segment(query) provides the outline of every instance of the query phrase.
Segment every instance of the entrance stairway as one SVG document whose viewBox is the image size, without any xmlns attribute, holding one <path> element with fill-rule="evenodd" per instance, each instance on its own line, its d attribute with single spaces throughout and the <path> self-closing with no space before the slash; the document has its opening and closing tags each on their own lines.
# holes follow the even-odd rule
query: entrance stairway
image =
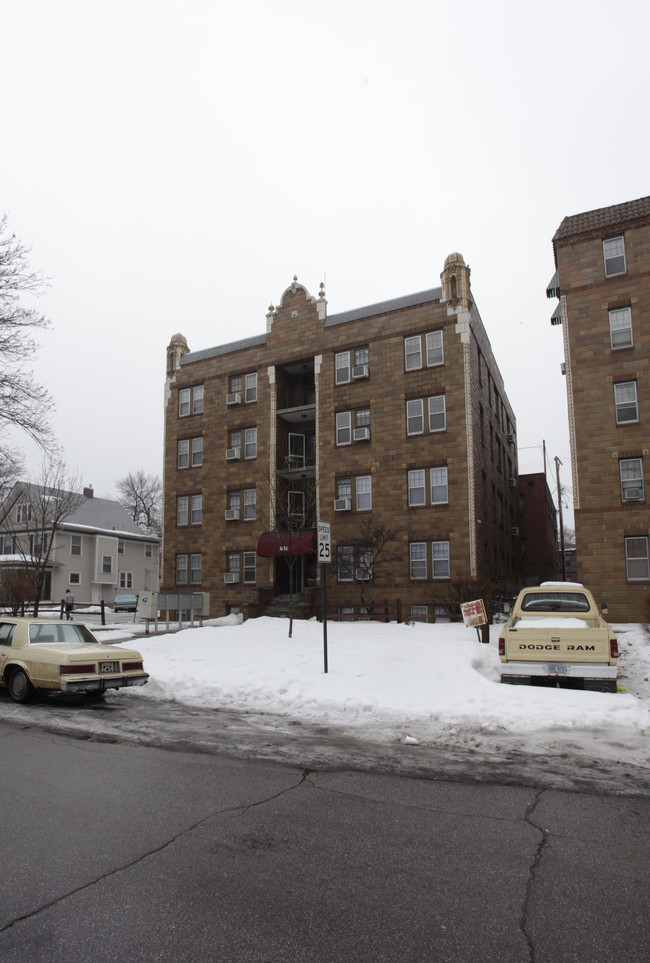
<svg viewBox="0 0 650 963">
<path fill-rule="evenodd" d="M 291 603 L 291 596 L 288 594 L 275 596 L 267 606 L 263 613 L 265 616 L 281 618 L 289 618 L 291 613 L 290 609 Z M 306 619 L 310 617 L 309 606 L 306 602 L 302 593 L 296 593 L 293 598 L 293 602 L 294 608 L 293 615 L 295 619 Z"/>
</svg>

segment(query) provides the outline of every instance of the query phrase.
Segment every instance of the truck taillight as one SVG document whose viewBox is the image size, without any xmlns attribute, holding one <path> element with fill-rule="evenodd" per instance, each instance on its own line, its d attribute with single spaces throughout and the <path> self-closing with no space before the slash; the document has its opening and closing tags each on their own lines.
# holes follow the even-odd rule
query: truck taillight
<svg viewBox="0 0 650 963">
<path fill-rule="evenodd" d="M 616 638 L 612 638 L 610 641 L 610 657 L 613 659 L 617 659 L 619 655 L 618 650 L 618 644 Z"/>
<path fill-rule="evenodd" d="M 499 656 L 504 656 L 505 654 L 505 638 L 503 637 L 499 637 L 498 644 L 498 652 Z"/>
</svg>

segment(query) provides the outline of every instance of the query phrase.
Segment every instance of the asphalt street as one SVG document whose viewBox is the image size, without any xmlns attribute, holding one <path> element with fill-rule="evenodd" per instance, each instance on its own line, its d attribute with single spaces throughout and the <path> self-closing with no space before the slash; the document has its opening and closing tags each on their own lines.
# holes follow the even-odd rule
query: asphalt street
<svg viewBox="0 0 650 963">
<path fill-rule="evenodd" d="M 16 719 L 0 722 L 2 869 L 0 876 L 0 960 L 13 961 L 307 961 L 646 961 L 650 956 L 648 910 L 650 797 L 577 792 L 356 771 L 349 768 L 309 769 L 256 758 L 76 738 Z"/>
</svg>

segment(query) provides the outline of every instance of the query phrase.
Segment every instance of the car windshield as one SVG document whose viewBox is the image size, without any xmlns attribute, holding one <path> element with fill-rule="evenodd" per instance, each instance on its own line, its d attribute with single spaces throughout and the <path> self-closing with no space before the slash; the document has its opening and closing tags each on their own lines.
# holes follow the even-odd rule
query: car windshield
<svg viewBox="0 0 650 963">
<path fill-rule="evenodd" d="M 587 598 L 583 593 L 569 593 L 560 591 L 551 593 L 542 593 L 530 592 L 525 595 L 521 604 L 522 612 L 588 612 L 591 607 Z"/>
<path fill-rule="evenodd" d="M 97 640 L 85 625 L 68 622 L 54 622 L 52 623 L 33 623 L 29 625 L 29 641 L 34 644 L 61 643 L 90 644 L 97 644 Z"/>
</svg>

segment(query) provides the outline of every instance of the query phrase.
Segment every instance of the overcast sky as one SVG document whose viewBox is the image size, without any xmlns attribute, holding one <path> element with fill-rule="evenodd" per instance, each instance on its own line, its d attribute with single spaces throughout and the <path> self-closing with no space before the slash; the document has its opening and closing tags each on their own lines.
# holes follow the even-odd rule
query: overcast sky
<svg viewBox="0 0 650 963">
<path fill-rule="evenodd" d="M 332 0 L 328 2 L 168 0 L 4 0 L 2 18 L 3 97 L 0 163 L 0 210 L 52 284 L 37 305 L 51 320 L 33 368 L 54 397 L 53 424 L 69 467 L 100 495 L 113 497 L 115 481 L 131 470 L 162 471 L 164 354 L 172 334 L 181 331 L 193 351 L 265 331 L 267 306 L 277 303 L 294 275 L 315 295 L 324 280 L 330 314 L 437 286 L 447 253 L 460 250 L 472 270 L 472 288 L 517 417 L 520 471 L 543 470 L 541 444 L 563 461 L 562 481 L 571 483 L 561 329 L 549 325 L 556 304 L 544 295 L 554 269 L 551 239 L 564 216 L 649 195 L 648 43 L 650 12 L 647 0 L 535 2 Z M 40 459 L 26 444 L 29 468 L 35 470 Z"/>
</svg>

